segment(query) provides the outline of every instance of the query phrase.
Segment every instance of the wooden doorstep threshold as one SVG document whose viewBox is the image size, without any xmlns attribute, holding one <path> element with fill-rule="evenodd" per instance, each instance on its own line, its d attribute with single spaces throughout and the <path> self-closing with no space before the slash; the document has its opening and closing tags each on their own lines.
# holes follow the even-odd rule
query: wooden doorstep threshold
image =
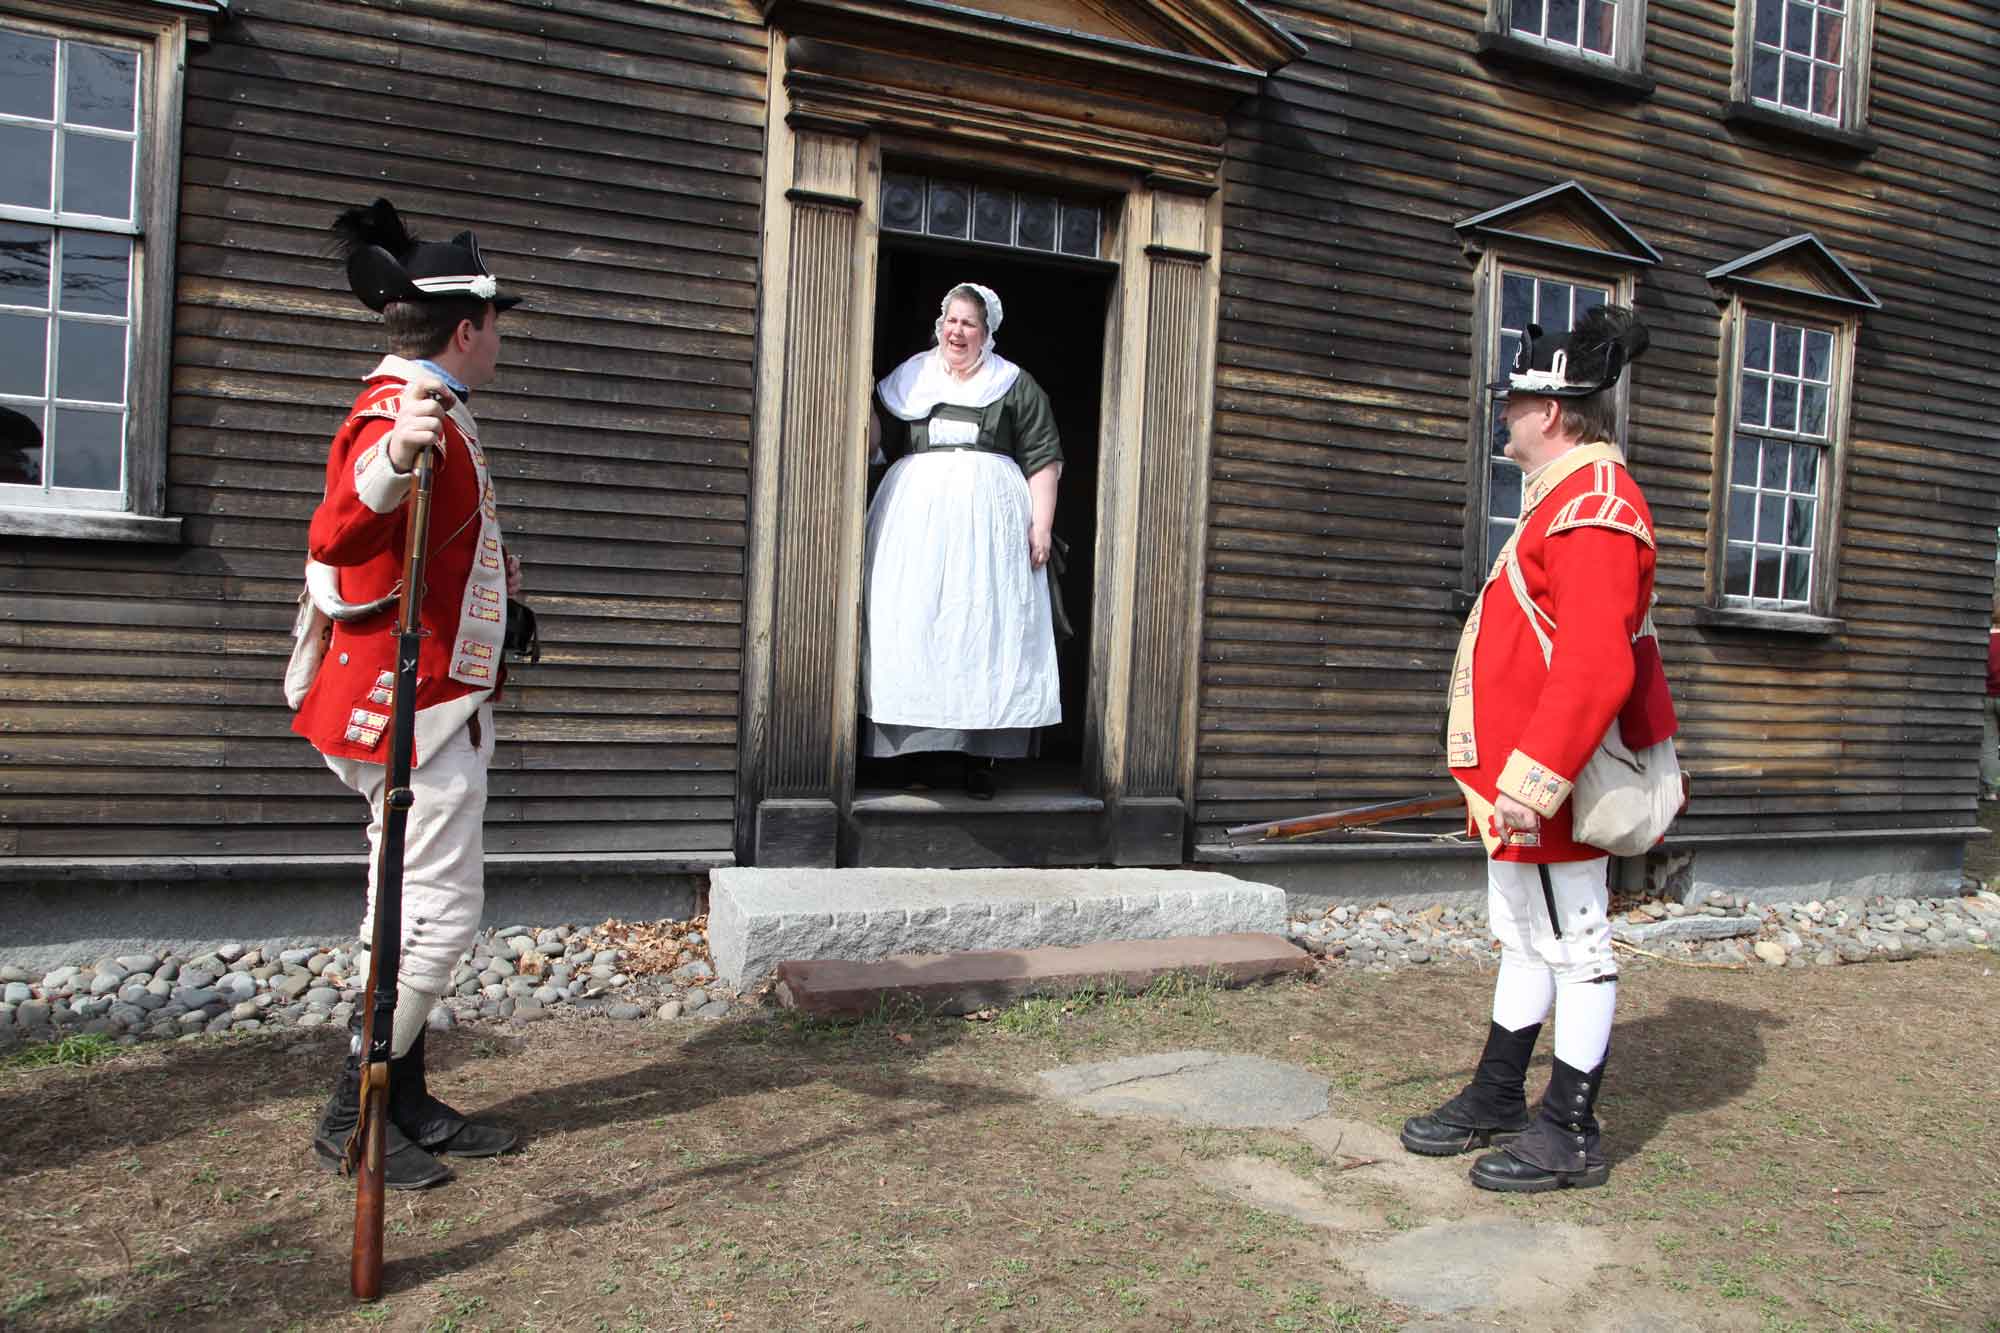
<svg viewBox="0 0 2000 1333">
<path fill-rule="evenodd" d="M 850 804 L 850 813 L 861 816 L 913 816 L 1005 814 L 1101 814 L 1106 803 L 1082 792 L 1057 789 L 1009 789 L 1003 786 L 991 799 L 977 799 L 962 791 L 946 789 L 907 790 L 858 790 Z"/>
</svg>

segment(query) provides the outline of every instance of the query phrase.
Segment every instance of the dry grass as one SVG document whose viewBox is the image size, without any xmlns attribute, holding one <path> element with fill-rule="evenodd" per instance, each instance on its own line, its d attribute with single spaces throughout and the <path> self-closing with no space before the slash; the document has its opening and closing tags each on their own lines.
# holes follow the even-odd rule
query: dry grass
<svg viewBox="0 0 2000 1333">
<path fill-rule="evenodd" d="M 0 1075 L 0 1325 L 10 1328 L 767 1329 L 1392 1328 L 1409 1313 L 1379 1302 L 1329 1258 L 1325 1236 L 1300 1223 L 1237 1207 L 1192 1179 L 1197 1163 L 1232 1152 L 1269 1158 L 1330 1191 L 1367 1184 L 1291 1136 L 1085 1119 L 1034 1097 L 1034 1073 L 1062 1062 L 1193 1046 L 1262 1054 L 1324 1072 L 1340 1114 L 1390 1127 L 1455 1088 L 1477 1048 L 1489 978 L 1458 966 L 1221 994 L 1203 989 L 1010 1010 L 993 1023 L 902 1018 L 834 1028 L 775 1019 L 670 1027 L 575 1018 L 433 1038 L 443 1094 L 523 1128 L 523 1153 L 463 1167 L 449 1187 L 391 1199 L 387 1300 L 358 1309 L 345 1291 L 351 1191 L 309 1165 L 306 1135 L 337 1053 L 337 1037 L 268 1033 L 143 1048 L 88 1067 L 17 1068 Z M 1735 974 L 1658 967 L 1627 972 L 1604 1111 L 1615 1169 L 1611 1188 L 1513 1203 L 1512 1207 L 1607 1230 L 1627 1264 L 1603 1289 L 1630 1309 L 1699 1308 L 1716 1328 L 2000 1329 L 2000 1053 L 1990 1016 L 2000 987 L 1987 954 L 1893 965 Z"/>
</svg>

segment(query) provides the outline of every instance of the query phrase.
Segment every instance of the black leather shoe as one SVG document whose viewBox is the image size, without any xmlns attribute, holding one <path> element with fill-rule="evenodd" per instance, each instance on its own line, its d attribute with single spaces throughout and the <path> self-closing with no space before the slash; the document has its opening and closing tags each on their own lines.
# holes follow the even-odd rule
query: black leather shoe
<svg viewBox="0 0 2000 1333">
<path fill-rule="evenodd" d="M 518 1140 L 518 1133 L 510 1128 L 467 1120 L 446 1140 L 429 1145 L 430 1152 L 443 1156 L 470 1157 L 498 1156 L 512 1149 Z"/>
<path fill-rule="evenodd" d="M 358 1055 L 349 1054 L 336 1087 L 314 1129 L 313 1153 L 324 1167 L 339 1172 L 347 1144 L 359 1117 L 360 1062 Z M 384 1185 L 397 1190 L 421 1189 L 449 1180 L 452 1172 L 431 1154 L 410 1140 L 392 1120 L 385 1127 Z"/>
<path fill-rule="evenodd" d="M 384 1183 L 386 1188 L 394 1190 L 417 1190 L 446 1182 L 452 1178 L 451 1170 L 430 1153 L 412 1142 L 391 1123 L 385 1127 Z M 313 1145 L 315 1156 L 325 1168 L 340 1172 L 349 1128 L 333 1136 L 316 1132 Z"/>
<path fill-rule="evenodd" d="M 1433 1112 L 1405 1120 L 1400 1137 L 1403 1146 L 1412 1153 L 1430 1156 L 1452 1156 L 1483 1147 L 1496 1146 L 1511 1139 L 1528 1128 L 1531 1122 L 1526 1112 L 1495 1122 L 1478 1123 L 1481 1118 L 1466 1105 L 1467 1095 L 1462 1092 Z"/>
<path fill-rule="evenodd" d="M 964 788 L 968 795 L 977 800 L 989 800 L 994 797 L 996 790 L 996 783 L 993 769 L 990 763 L 983 763 L 975 761 L 966 770 L 964 781 Z"/>
<path fill-rule="evenodd" d="M 1602 1060 L 1594 1070 L 1579 1070 L 1558 1058 L 1553 1061 L 1550 1082 L 1531 1126 L 1500 1151 L 1480 1158 L 1469 1171 L 1474 1185 L 1488 1190 L 1529 1193 L 1600 1186 L 1608 1182 L 1609 1168 L 1601 1152 L 1600 1126 L 1593 1112 L 1605 1069 Z"/>
<path fill-rule="evenodd" d="M 1472 1082 L 1434 1112 L 1407 1119 L 1400 1140 L 1408 1152 L 1431 1156 L 1449 1156 L 1503 1143 L 1531 1126 L 1524 1092 L 1525 1074 L 1541 1025 L 1535 1024 L 1513 1031 L 1490 1021 L 1488 1037 Z"/>
<path fill-rule="evenodd" d="M 389 1105 L 392 1123 L 414 1142 L 434 1154 L 464 1157 L 483 1157 L 503 1154 L 516 1144 L 517 1132 L 500 1126 L 476 1123 L 428 1092 L 425 1070 L 426 1033 L 420 1033 L 404 1055 L 391 1060 Z"/>
<path fill-rule="evenodd" d="M 1554 1171 L 1517 1158 L 1510 1151 L 1500 1151 L 1481 1156 L 1472 1166 L 1469 1176 L 1475 1186 L 1492 1191 L 1531 1193 L 1571 1188 L 1588 1188 L 1602 1186 L 1608 1182 L 1609 1165 L 1602 1161 L 1586 1164 L 1581 1171 Z"/>
</svg>

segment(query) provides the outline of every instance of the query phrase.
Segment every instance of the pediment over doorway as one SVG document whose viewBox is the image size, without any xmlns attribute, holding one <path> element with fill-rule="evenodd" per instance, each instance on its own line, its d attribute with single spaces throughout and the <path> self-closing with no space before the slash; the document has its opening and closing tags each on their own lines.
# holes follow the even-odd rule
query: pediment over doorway
<svg viewBox="0 0 2000 1333">
<path fill-rule="evenodd" d="M 971 0 L 964 7 L 1052 29 L 1111 39 L 1266 72 L 1303 53 L 1303 46 L 1283 28 L 1253 6 L 1230 0 L 1198 0 L 1192 3 L 1094 3 L 1090 0 Z"/>
<path fill-rule="evenodd" d="M 1268 75 L 1305 51 L 1304 45 L 1262 11 L 1239 0 L 979 0 L 973 5 L 924 0 L 766 0 L 766 19 L 784 35 L 783 79 L 792 114 L 826 125 L 953 143 L 976 150 L 1017 145 L 1036 157 L 1067 157 L 1212 184 L 1217 178 L 1229 109 L 1257 92 Z"/>
</svg>

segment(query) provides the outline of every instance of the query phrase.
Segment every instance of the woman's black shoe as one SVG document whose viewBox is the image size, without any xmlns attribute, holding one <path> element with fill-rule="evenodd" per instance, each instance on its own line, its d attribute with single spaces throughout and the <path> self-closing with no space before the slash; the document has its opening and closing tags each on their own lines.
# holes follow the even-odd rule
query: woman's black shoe
<svg viewBox="0 0 2000 1333">
<path fill-rule="evenodd" d="M 991 761 L 970 761 L 967 766 L 964 782 L 964 788 L 968 795 L 977 800 L 989 800 L 994 797 L 996 790 L 994 770 Z"/>
</svg>

